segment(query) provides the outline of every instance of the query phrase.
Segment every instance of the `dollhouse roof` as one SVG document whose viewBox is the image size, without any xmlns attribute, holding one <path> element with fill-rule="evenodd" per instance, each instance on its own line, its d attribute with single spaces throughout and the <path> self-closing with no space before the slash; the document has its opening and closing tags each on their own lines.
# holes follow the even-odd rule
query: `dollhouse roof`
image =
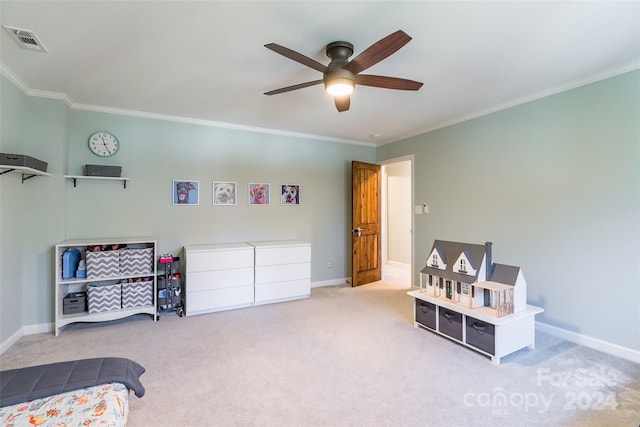
<svg viewBox="0 0 640 427">
<path fill-rule="evenodd" d="M 508 285 L 515 286 L 518 276 L 520 269 L 519 267 L 495 263 L 492 274 L 490 279 L 491 281 Z"/>
<path fill-rule="evenodd" d="M 433 254 L 434 250 L 436 250 L 435 251 L 444 264 L 448 264 L 445 252 L 441 249 L 443 248 L 435 247 L 433 247 L 431 253 L 429 254 Z M 427 260 L 428 264 L 430 260 Z"/>
<path fill-rule="evenodd" d="M 446 270 L 441 270 L 436 268 L 430 267 L 429 260 L 427 260 L 427 265 L 421 271 L 426 274 L 430 274 L 448 279 L 465 283 L 472 283 L 477 281 L 481 265 L 486 253 L 486 246 L 484 245 L 435 240 L 431 250 L 430 255 L 436 249 L 443 259 L 447 261 Z M 464 253 L 472 267 L 476 271 L 476 275 L 469 275 L 453 272 L 453 264 L 459 257 L 461 253 Z"/>
</svg>

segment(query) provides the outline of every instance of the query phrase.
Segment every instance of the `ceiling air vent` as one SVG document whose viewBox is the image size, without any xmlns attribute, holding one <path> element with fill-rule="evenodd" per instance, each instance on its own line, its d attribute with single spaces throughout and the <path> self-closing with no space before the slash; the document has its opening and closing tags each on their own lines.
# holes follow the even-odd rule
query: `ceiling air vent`
<svg viewBox="0 0 640 427">
<path fill-rule="evenodd" d="M 20 47 L 24 49 L 43 52 L 47 52 L 47 50 L 37 37 L 32 31 L 3 25 L 3 26 L 11 35 L 13 39 L 17 42 Z"/>
</svg>

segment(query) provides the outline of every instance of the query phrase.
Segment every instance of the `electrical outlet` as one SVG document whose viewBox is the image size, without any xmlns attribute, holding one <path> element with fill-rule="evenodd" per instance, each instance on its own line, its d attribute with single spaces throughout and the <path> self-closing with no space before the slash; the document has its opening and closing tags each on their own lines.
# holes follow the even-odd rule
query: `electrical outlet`
<svg viewBox="0 0 640 427">
<path fill-rule="evenodd" d="M 332 262 L 329 260 L 327 263 L 327 268 L 332 268 Z"/>
</svg>

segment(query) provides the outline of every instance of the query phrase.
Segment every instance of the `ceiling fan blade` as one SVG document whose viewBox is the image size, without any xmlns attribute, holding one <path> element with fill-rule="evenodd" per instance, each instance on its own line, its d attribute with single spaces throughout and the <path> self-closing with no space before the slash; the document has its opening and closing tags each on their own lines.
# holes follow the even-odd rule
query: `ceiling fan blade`
<svg viewBox="0 0 640 427">
<path fill-rule="evenodd" d="M 398 30 L 375 43 L 363 51 L 346 65 L 343 68 L 354 74 L 356 74 L 378 63 L 394 53 L 408 43 L 412 38 L 401 30 Z"/>
<path fill-rule="evenodd" d="M 350 104 L 350 98 L 349 94 L 344 96 L 334 96 L 334 99 L 336 107 L 338 111 L 339 112 L 343 112 L 349 110 Z"/>
<path fill-rule="evenodd" d="M 314 69 L 323 73 L 327 72 L 329 69 L 324 65 L 308 57 L 283 46 L 279 45 L 275 43 L 270 43 L 263 45 L 267 48 L 286 57 L 304 65 Z"/>
<path fill-rule="evenodd" d="M 311 82 L 302 83 L 286 87 L 281 88 L 267 92 L 263 93 L 266 95 L 273 95 L 304 88 L 322 83 L 323 83 L 323 79 L 318 79 L 320 80 L 309 81 Z"/>
<path fill-rule="evenodd" d="M 409 90 L 418 91 L 424 83 L 416 81 L 401 78 L 373 75 L 356 75 L 356 84 L 360 85 L 399 90 Z"/>
</svg>

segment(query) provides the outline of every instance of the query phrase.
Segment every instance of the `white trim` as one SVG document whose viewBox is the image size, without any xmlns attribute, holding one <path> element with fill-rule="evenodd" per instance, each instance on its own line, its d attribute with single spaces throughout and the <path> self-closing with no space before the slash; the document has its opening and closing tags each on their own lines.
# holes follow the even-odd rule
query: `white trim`
<svg viewBox="0 0 640 427">
<path fill-rule="evenodd" d="M 146 118 L 169 121 L 213 127 L 251 132 L 309 139 L 323 140 L 327 141 L 372 147 L 376 147 L 375 143 L 337 138 L 318 135 L 285 131 L 274 129 L 257 127 L 221 122 L 185 117 L 153 113 L 117 108 L 99 106 L 72 102 L 71 108 L 73 109 L 136 117 Z"/>
<path fill-rule="evenodd" d="M 18 341 L 25 336 L 38 334 L 45 333 L 49 333 L 53 332 L 53 323 L 44 323 L 42 324 L 28 325 L 21 328 L 3 342 L 0 345 L 0 356 L 8 350 Z"/>
<path fill-rule="evenodd" d="M 78 103 L 74 101 L 65 93 L 37 90 L 32 89 L 25 84 L 19 77 L 3 64 L 0 64 L 0 72 L 3 74 L 26 95 L 31 96 L 61 100 L 63 101 L 72 109 L 104 113 L 169 121 L 213 127 L 281 136 L 293 137 L 305 139 L 311 139 L 371 147 L 376 147 L 376 144 L 372 142 L 353 140 L 279 130 L 206 120 L 132 110 Z"/>
<path fill-rule="evenodd" d="M 409 264 L 397 262 L 395 261 L 387 260 L 386 263 L 389 267 L 407 270 L 411 270 L 411 265 Z"/>
<path fill-rule="evenodd" d="M 53 323 L 41 323 L 43 324 L 28 325 L 23 327 L 24 333 L 26 335 L 30 335 L 46 333 L 50 333 L 54 331 Z"/>
<path fill-rule="evenodd" d="M 640 351 L 632 349 L 591 337 L 561 328 L 537 321 L 536 326 L 540 332 L 543 332 L 556 337 L 590 348 L 604 352 L 608 354 L 626 359 L 636 363 L 640 363 Z"/>
<path fill-rule="evenodd" d="M 314 288 L 320 287 L 331 286 L 344 285 L 348 283 L 349 279 L 350 278 L 344 278 L 340 279 L 334 279 L 325 281 L 321 281 L 311 282 L 310 288 Z"/>
<path fill-rule="evenodd" d="M 415 215 L 413 211 L 415 200 L 415 154 L 410 154 L 402 156 L 383 160 L 378 162 L 378 163 L 383 171 L 387 165 L 406 162 L 410 162 L 410 194 L 411 202 L 410 206 L 411 212 L 411 237 L 410 248 L 411 258 L 409 268 L 409 270 L 412 270 L 415 263 L 415 240 L 414 236 L 415 222 Z M 387 259 L 386 248 L 386 237 L 387 233 L 386 218 L 386 203 L 383 203 L 383 211 L 385 217 L 382 223 L 382 239 L 381 244 L 383 247 L 384 255 L 381 261 L 383 265 L 394 263 Z M 386 193 L 387 189 L 385 184 L 383 187 L 383 202 L 385 201 L 387 196 Z M 413 288 L 414 285 L 414 277 L 412 273 L 410 276 L 410 283 Z"/>
<path fill-rule="evenodd" d="M 0 345 L 0 355 L 4 354 L 8 349 L 12 347 L 15 343 L 25 335 L 24 330 L 24 328 L 21 328 L 3 342 Z"/>
<path fill-rule="evenodd" d="M 410 161 L 413 162 L 414 158 L 414 154 L 408 154 L 410 155 L 406 155 L 398 157 L 388 159 L 378 162 L 379 165 L 384 166 L 392 164 L 401 163 L 406 161 Z"/>
<path fill-rule="evenodd" d="M 468 121 L 477 118 L 524 104 L 583 86 L 630 72 L 635 70 L 640 69 L 640 61 L 635 61 L 617 69 L 612 70 L 581 80 L 570 82 L 516 99 L 484 109 L 447 121 L 442 122 L 433 126 L 415 132 L 402 138 L 378 144 L 378 147 L 396 142 L 443 128 Z"/>
</svg>

